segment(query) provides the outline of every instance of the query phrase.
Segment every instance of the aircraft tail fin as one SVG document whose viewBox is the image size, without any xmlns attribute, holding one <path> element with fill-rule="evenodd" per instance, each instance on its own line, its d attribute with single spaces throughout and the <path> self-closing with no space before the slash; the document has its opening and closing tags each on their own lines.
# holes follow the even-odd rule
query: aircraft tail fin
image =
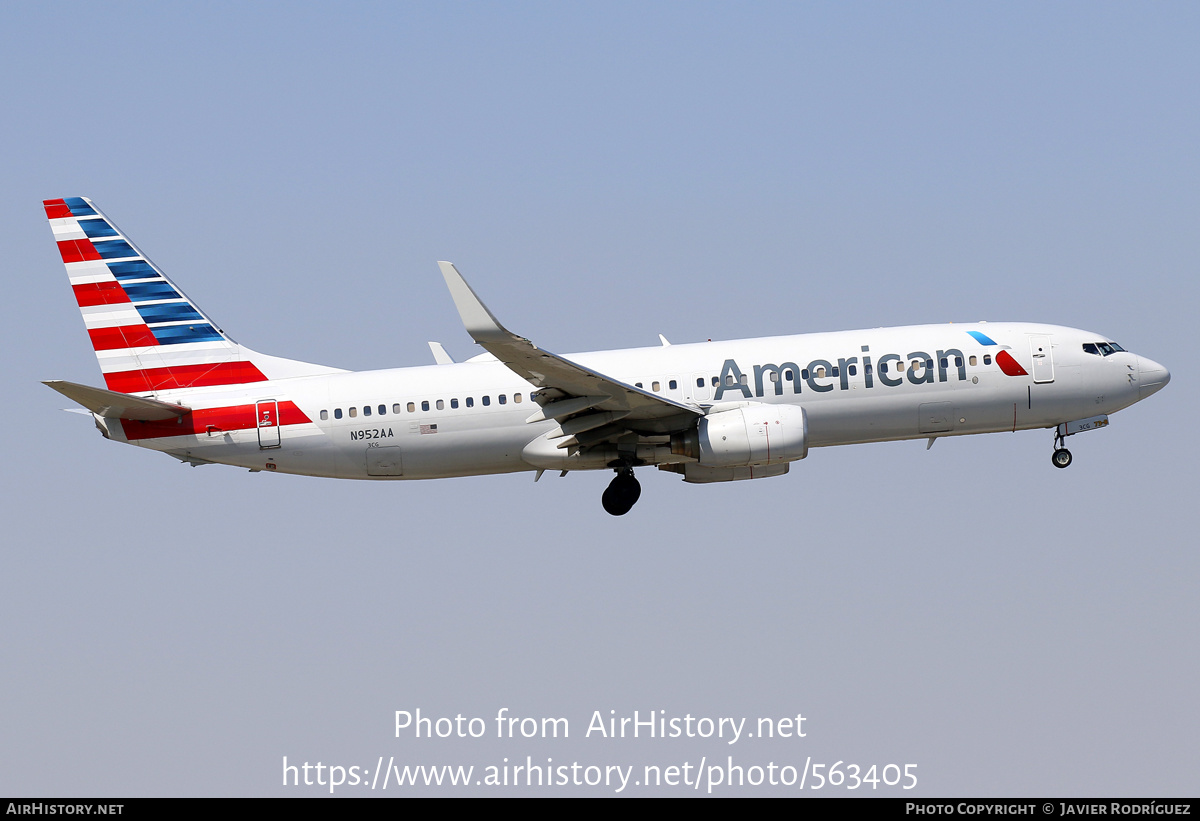
<svg viewBox="0 0 1200 821">
<path fill-rule="evenodd" d="M 200 387 L 240 384 L 319 373 L 339 372 L 332 368 L 261 355 L 236 343 L 169 279 L 86 197 L 45 200 L 43 204 L 108 389 L 125 395 Z"/>
</svg>

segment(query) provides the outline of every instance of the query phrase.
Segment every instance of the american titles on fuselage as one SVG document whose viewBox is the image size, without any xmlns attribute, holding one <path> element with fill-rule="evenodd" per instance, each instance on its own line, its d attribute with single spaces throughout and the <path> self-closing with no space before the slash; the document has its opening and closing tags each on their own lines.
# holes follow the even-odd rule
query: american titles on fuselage
<svg viewBox="0 0 1200 821">
<path fill-rule="evenodd" d="M 784 382 L 790 383 L 792 394 L 801 394 L 803 381 L 811 391 L 822 393 L 837 389 L 850 390 L 850 378 L 858 376 L 859 356 L 837 358 L 837 364 L 825 359 L 813 359 L 803 369 L 793 362 L 754 364 L 751 368 L 753 379 L 753 393 L 750 384 L 750 373 L 744 372 L 733 358 L 724 362 L 720 376 L 714 380 L 714 400 L 721 401 L 727 391 L 738 391 L 742 398 L 765 397 L 767 389 L 763 379 L 773 383 L 773 394 L 784 395 Z M 861 346 L 863 386 L 872 389 L 877 381 L 884 386 L 899 387 L 906 380 L 913 384 L 932 383 L 936 381 L 946 382 L 952 368 L 958 381 L 967 381 L 966 358 L 960 349 L 937 349 L 936 357 L 919 350 L 908 353 L 906 357 L 895 354 L 886 354 L 873 364 L 868 345 Z M 991 355 L 985 355 L 985 364 L 991 365 Z M 975 365 L 976 357 L 971 356 L 971 364 Z M 837 382 L 823 382 L 829 378 Z"/>
</svg>

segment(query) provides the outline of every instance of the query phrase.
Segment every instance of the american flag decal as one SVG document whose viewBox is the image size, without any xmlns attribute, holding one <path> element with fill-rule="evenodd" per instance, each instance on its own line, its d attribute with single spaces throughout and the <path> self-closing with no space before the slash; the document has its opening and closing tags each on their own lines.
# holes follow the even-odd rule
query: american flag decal
<svg viewBox="0 0 1200 821">
<path fill-rule="evenodd" d="M 438 432 L 437 428 L 437 424 L 421 424 L 419 427 L 420 434 L 434 434 Z"/>
</svg>

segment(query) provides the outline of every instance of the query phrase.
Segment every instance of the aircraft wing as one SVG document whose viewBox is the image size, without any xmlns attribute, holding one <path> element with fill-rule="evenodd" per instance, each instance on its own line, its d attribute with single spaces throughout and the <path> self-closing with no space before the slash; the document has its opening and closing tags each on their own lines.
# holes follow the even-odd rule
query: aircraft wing
<svg viewBox="0 0 1200 821">
<path fill-rule="evenodd" d="M 540 348 L 530 341 L 505 329 L 478 297 L 451 263 L 442 261 L 439 265 L 465 328 L 475 341 L 535 387 L 557 391 L 541 398 L 542 411 L 530 418 L 530 422 L 550 418 L 561 420 L 570 415 L 586 411 L 597 422 L 620 424 L 613 434 L 629 430 L 648 434 L 673 432 L 685 429 L 705 412 L 699 407 L 678 402 L 623 382 Z M 577 419 L 563 425 L 564 432 L 588 424 Z"/>
<path fill-rule="evenodd" d="M 191 412 L 190 408 L 184 406 L 59 380 L 50 380 L 43 383 L 98 415 L 105 418 L 145 421 L 156 421 L 173 419 Z"/>
</svg>

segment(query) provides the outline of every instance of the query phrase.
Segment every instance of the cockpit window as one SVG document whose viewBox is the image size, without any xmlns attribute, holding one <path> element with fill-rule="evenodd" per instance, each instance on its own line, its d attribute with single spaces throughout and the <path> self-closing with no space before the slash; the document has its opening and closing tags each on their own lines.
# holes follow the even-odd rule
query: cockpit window
<svg viewBox="0 0 1200 821">
<path fill-rule="evenodd" d="M 1101 355 L 1095 343 L 1084 343 L 1082 347 L 1084 352 L 1089 354 L 1096 355 Z"/>
<path fill-rule="evenodd" d="M 1083 343 L 1083 352 L 1095 355 L 1108 356 L 1117 352 L 1124 352 L 1123 348 L 1115 343 L 1105 342 L 1100 342 L 1096 343 Z"/>
</svg>

